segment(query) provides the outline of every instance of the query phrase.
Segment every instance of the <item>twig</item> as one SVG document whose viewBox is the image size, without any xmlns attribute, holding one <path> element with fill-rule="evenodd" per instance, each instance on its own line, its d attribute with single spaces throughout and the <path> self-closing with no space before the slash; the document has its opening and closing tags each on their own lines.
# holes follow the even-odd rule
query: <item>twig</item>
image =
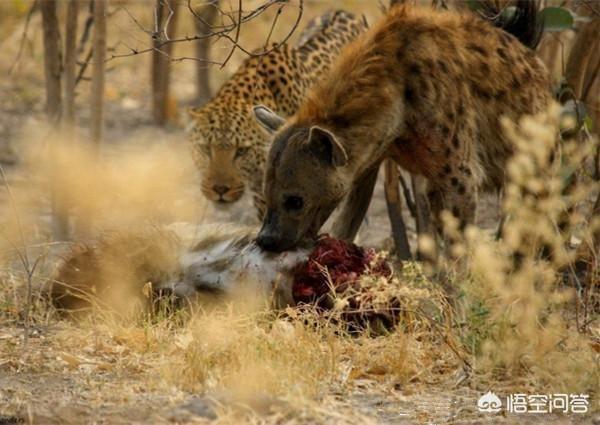
<svg viewBox="0 0 600 425">
<path fill-rule="evenodd" d="M 191 14 L 204 25 L 211 30 L 216 27 L 221 28 L 225 27 L 223 25 L 219 26 L 213 24 L 206 21 L 201 15 L 197 13 L 191 5 L 191 0 L 187 0 L 187 7 Z M 219 9 L 216 3 L 217 0 L 211 0 L 208 4 L 203 7 L 211 7 L 216 9 L 219 10 Z"/>
<path fill-rule="evenodd" d="M 29 26 L 32 17 L 37 8 L 38 4 L 38 0 L 35 0 L 30 9 L 27 15 L 17 54 L 14 61 L 11 66 L 9 70 L 9 75 L 12 75 L 21 58 L 23 52 Z"/>
<path fill-rule="evenodd" d="M 84 74 L 88 66 L 92 59 L 93 51 L 93 46 L 90 46 L 90 48 L 86 56 L 86 58 L 84 62 L 82 62 L 80 67 L 79 72 L 76 78 L 75 85 L 76 86 L 80 81 L 84 79 Z"/>
<path fill-rule="evenodd" d="M 171 2 L 167 0 L 166 2 L 162 1 L 160 2 L 166 5 L 169 10 L 169 13 L 165 20 L 165 21 L 162 32 L 165 40 L 169 40 L 168 29 L 169 24 L 175 12 L 171 6 Z M 240 7 L 241 9 L 241 4 Z"/>
<path fill-rule="evenodd" d="M 238 22 L 228 26 L 224 26 L 222 30 L 205 34 L 198 34 L 191 36 L 187 35 L 182 37 L 176 38 L 162 39 L 153 46 L 141 49 L 136 49 L 130 48 L 130 52 L 121 54 L 113 54 L 105 60 L 107 62 L 119 58 L 134 56 L 155 51 L 160 51 L 165 46 L 174 43 L 198 41 L 213 37 L 220 38 L 225 38 L 233 44 L 233 49 L 239 49 L 247 55 L 251 57 L 258 57 L 266 55 L 276 50 L 286 43 L 298 27 L 303 15 L 303 6 L 304 0 L 299 0 L 298 10 L 299 10 L 296 20 L 288 33 L 281 42 L 275 44 L 269 49 L 265 48 L 262 52 L 254 52 L 247 49 L 242 46 L 235 37 L 230 36 L 229 33 L 234 30 L 239 31 L 239 26 L 261 14 L 274 4 L 281 4 L 280 8 L 274 21 L 275 23 L 281 12 L 282 8 L 288 4 L 286 0 L 271 0 L 244 16 L 243 13 L 238 12 Z M 220 62 L 211 61 L 201 58 L 180 57 L 176 58 L 170 57 L 170 61 L 180 61 L 188 59 L 192 59 L 198 61 L 223 66 L 226 61 Z M 221 11 L 219 12 L 224 16 L 230 16 Z M 155 29 L 158 31 L 157 23 L 155 22 Z M 152 38 L 157 38 L 154 33 Z M 272 25 L 271 32 L 274 29 Z M 146 32 L 148 30 L 142 29 Z"/>
<path fill-rule="evenodd" d="M 89 9 L 89 15 L 86 20 L 79 43 L 78 49 L 78 53 L 82 53 L 91 33 L 91 29 L 93 25 L 94 21 L 93 16 L 93 12 L 94 2 L 90 0 Z"/>
<path fill-rule="evenodd" d="M 596 10 L 592 5 L 593 3 L 590 1 L 582 1 L 581 4 L 591 11 L 591 12 L 597 16 L 600 16 L 600 10 Z"/>
<path fill-rule="evenodd" d="M 278 9 L 275 17 L 272 24 L 266 39 L 264 50 L 267 50 L 268 45 L 270 41 L 275 28 L 279 18 L 282 12 L 284 5 L 281 5 Z M 295 28 L 293 28 L 292 30 L 292 34 L 293 32 Z M 285 42 L 281 44 L 281 45 L 285 43 Z"/>
<path fill-rule="evenodd" d="M 151 31 L 144 28 L 142 24 L 132 15 L 126 7 L 121 7 L 129 17 L 136 25 L 140 30 L 149 35 L 152 37 L 158 32 L 156 31 Z M 155 25 L 158 25 L 157 20 L 157 12 L 155 8 L 154 12 L 155 20 Z"/>
<path fill-rule="evenodd" d="M 221 66 L 221 70 L 225 66 L 233 55 L 238 44 L 242 23 L 242 0 L 238 0 L 238 23 L 237 25 L 235 37 L 235 41 L 228 55 Z"/>
</svg>

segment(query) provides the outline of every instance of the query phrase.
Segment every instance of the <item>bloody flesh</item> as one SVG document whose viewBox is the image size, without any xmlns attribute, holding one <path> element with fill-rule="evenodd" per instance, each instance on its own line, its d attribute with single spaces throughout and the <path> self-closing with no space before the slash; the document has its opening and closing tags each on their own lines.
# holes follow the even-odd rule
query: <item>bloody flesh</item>
<svg viewBox="0 0 600 425">
<path fill-rule="evenodd" d="M 391 269 L 385 260 L 378 257 L 373 249 L 365 249 L 353 244 L 324 235 L 320 237 L 315 248 L 306 262 L 300 265 L 294 273 L 293 295 L 296 303 L 316 303 L 323 307 L 322 303 L 328 294 L 335 293 L 341 293 L 358 283 L 361 276 L 365 273 L 387 277 L 391 276 Z"/>
</svg>

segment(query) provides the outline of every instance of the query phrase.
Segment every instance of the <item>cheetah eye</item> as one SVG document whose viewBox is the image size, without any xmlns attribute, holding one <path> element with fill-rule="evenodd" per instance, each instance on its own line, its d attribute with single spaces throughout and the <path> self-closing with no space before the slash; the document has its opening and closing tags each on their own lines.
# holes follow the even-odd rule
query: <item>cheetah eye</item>
<svg viewBox="0 0 600 425">
<path fill-rule="evenodd" d="M 250 148 L 248 147 L 239 147 L 236 149 L 235 156 L 236 159 L 245 156 L 250 150 Z"/>
<path fill-rule="evenodd" d="M 287 196 L 284 201 L 284 208 L 289 211 L 297 211 L 301 210 L 304 204 L 303 200 L 301 197 L 297 196 Z"/>
</svg>

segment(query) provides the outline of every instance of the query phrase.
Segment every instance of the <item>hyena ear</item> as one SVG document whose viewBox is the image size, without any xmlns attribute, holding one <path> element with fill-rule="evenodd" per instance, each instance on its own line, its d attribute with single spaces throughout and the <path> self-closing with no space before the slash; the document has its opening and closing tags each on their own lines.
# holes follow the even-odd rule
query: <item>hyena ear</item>
<svg viewBox="0 0 600 425">
<path fill-rule="evenodd" d="M 312 152 L 320 159 L 331 165 L 338 167 L 346 165 L 348 161 L 348 156 L 345 149 L 339 142 L 333 133 L 314 125 L 310 130 L 308 143 Z"/>
<path fill-rule="evenodd" d="M 270 109 L 263 105 L 260 105 L 253 107 L 254 116 L 257 121 L 267 132 L 272 133 L 276 132 L 285 122 L 284 118 L 278 115 Z"/>
</svg>

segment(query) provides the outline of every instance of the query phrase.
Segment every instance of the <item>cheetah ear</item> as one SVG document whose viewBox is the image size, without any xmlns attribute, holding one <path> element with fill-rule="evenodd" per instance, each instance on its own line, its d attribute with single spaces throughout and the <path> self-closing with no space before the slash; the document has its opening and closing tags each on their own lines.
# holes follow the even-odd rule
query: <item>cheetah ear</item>
<svg viewBox="0 0 600 425">
<path fill-rule="evenodd" d="M 346 165 L 348 161 L 348 156 L 346 151 L 336 138 L 334 134 L 329 131 L 317 126 L 314 126 L 310 129 L 308 141 L 311 151 L 320 159 L 331 165 L 338 167 Z"/>
<path fill-rule="evenodd" d="M 274 133 L 285 123 L 285 119 L 263 105 L 259 105 L 252 108 L 255 118 L 260 125 L 269 133 Z"/>
</svg>

